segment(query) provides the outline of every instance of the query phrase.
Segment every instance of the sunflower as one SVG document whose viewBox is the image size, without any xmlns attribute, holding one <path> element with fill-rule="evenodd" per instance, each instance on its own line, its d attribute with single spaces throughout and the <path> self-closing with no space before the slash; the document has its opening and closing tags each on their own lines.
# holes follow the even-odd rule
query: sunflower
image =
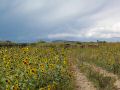
<svg viewBox="0 0 120 90">
<path fill-rule="evenodd" d="M 36 74 L 37 73 L 37 69 L 35 68 L 31 68 L 30 70 L 30 74 Z"/>
<path fill-rule="evenodd" d="M 29 65 L 29 62 L 27 58 L 24 60 L 23 59 L 23 63 L 26 65 Z"/>
</svg>

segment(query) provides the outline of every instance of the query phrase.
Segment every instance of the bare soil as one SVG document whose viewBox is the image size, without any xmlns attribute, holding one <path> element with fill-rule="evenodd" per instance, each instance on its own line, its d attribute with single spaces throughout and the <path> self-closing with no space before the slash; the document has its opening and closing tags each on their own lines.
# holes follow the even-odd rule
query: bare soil
<svg viewBox="0 0 120 90">
<path fill-rule="evenodd" d="M 96 89 L 92 83 L 93 82 L 90 82 L 84 74 L 80 72 L 80 71 L 76 65 L 72 65 L 71 67 L 72 69 L 73 75 L 74 73 L 75 83 L 75 90 L 96 90 Z"/>
</svg>

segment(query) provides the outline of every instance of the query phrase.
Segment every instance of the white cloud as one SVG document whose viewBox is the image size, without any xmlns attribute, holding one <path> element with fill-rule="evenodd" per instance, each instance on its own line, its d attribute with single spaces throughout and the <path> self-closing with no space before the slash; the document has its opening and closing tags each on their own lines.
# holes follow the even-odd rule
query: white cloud
<svg viewBox="0 0 120 90">
<path fill-rule="evenodd" d="M 102 22 L 98 24 L 93 26 L 94 27 L 91 27 L 87 30 L 82 31 L 84 32 L 83 35 L 84 37 L 91 38 L 107 38 L 120 37 L 120 22 L 111 22 L 107 23 L 109 21 L 106 21 L 106 23 L 105 22 Z M 105 23 L 106 24 L 102 24 L 104 23 Z"/>
<path fill-rule="evenodd" d="M 120 1 L 118 0 L 113 1 L 111 0 L 103 10 L 101 10 L 101 11 L 90 16 L 94 22 L 94 24 L 86 30 L 84 32 L 84 36 L 88 37 L 88 38 L 92 37 L 93 38 L 107 38 L 120 37 L 120 19 L 119 15 L 120 17 L 119 9 L 120 11 L 120 7 L 119 4 L 120 6 Z"/>
<path fill-rule="evenodd" d="M 60 39 L 68 37 L 78 37 L 76 38 L 83 36 L 80 34 L 75 34 L 77 35 L 70 33 L 61 33 L 57 34 L 52 34 L 48 35 L 48 38 L 52 39 L 53 38 L 60 38 Z"/>
<path fill-rule="evenodd" d="M 94 26 L 95 27 L 87 28 L 87 30 L 77 30 L 77 32 L 71 33 L 72 32 L 66 33 L 62 33 L 52 34 L 48 35 L 48 38 L 66 38 L 67 36 L 67 38 L 71 37 L 80 38 L 84 37 L 85 38 L 109 38 L 120 37 L 120 22 L 115 22 L 114 24 L 114 22 L 111 24 L 112 23 L 108 24 L 108 23 L 105 25 L 102 24 Z"/>
</svg>

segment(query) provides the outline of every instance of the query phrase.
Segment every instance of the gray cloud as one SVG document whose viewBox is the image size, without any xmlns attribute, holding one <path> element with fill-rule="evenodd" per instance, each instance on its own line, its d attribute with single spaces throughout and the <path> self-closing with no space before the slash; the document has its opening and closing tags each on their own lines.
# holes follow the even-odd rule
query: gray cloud
<svg viewBox="0 0 120 90">
<path fill-rule="evenodd" d="M 57 39 L 74 38 L 77 40 L 87 38 L 106 38 L 119 37 L 120 35 L 120 17 L 119 19 L 120 13 L 119 14 L 120 8 L 120 1 L 118 0 L 67 0 L 18 0 L 1 0 L 0 3 L 0 21 L 1 19 L 0 26 L 1 29 L 0 32 L 1 39 L 9 39 L 18 41 L 27 40 L 32 40 L 46 38 L 52 39 L 57 38 Z"/>
</svg>

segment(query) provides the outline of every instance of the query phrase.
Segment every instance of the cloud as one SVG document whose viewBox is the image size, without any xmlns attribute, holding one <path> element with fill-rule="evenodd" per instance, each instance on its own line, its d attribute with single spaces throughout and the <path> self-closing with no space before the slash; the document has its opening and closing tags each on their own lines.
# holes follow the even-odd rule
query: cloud
<svg viewBox="0 0 120 90">
<path fill-rule="evenodd" d="M 36 23 L 41 24 L 41 23 L 45 24 L 46 23 L 51 25 L 51 24 L 55 25 L 57 23 L 66 23 L 68 21 L 72 20 L 76 18 L 79 18 L 87 16 L 91 13 L 102 8 L 105 2 L 109 0 L 91 0 L 91 2 L 90 2 L 87 0 L 57 0 L 55 1 L 51 0 L 53 1 L 45 0 L 35 0 L 37 1 L 32 0 L 28 0 L 24 1 L 25 0 L 21 0 L 14 2 L 13 1 L 15 0 L 13 0 L 11 5 L 9 5 L 8 13 L 12 18 L 12 16 L 17 17 L 17 18 L 22 17 L 27 20 L 30 21 L 28 22 L 26 23 L 30 23 L 29 22 L 32 21 L 32 24 Z M 6 3 L 5 7 L 7 5 Z"/>
<path fill-rule="evenodd" d="M 75 34 L 66 33 L 62 33 L 60 34 L 54 34 L 48 35 L 48 38 L 58 38 L 63 39 L 67 37 L 81 37 L 83 35 L 80 34 L 75 36 Z"/>
<path fill-rule="evenodd" d="M 120 12 L 119 14 L 120 8 L 120 1 L 118 0 L 67 0 L 16 0 L 5 0 L 1 0 L 0 3 L 0 21 L 1 19 L 0 26 L 1 30 L 0 31 L 0 38 L 6 39 L 17 40 L 15 41 L 21 40 L 19 41 L 25 40 L 29 40 L 45 38 L 52 39 L 57 38 L 55 39 L 63 38 L 61 39 L 68 38 L 72 38 L 72 37 L 78 40 L 82 38 L 82 39 L 87 38 L 106 38 L 119 37 L 120 35 Z"/>
<path fill-rule="evenodd" d="M 120 8 L 120 5 L 119 7 L 120 2 L 119 0 L 115 0 L 115 2 L 110 2 L 101 12 L 97 13 L 90 17 L 96 22 L 94 23 L 96 24 L 92 25 L 93 26 L 89 28 L 86 33 L 88 33 L 88 37 L 91 37 L 98 38 L 96 37 L 101 38 L 109 38 L 120 37 L 120 16 L 119 18 L 120 14 L 119 12 Z"/>
</svg>

